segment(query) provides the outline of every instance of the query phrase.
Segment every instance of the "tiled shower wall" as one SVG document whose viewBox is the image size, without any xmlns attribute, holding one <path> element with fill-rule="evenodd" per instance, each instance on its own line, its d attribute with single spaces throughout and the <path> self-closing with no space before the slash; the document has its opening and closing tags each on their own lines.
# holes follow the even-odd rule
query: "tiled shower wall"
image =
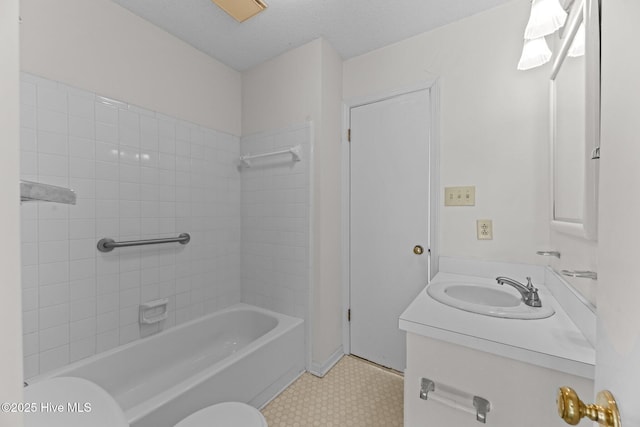
<svg viewBox="0 0 640 427">
<path fill-rule="evenodd" d="M 164 329 L 240 301 L 241 181 L 237 165 L 240 138 L 169 117 L 24 73 L 21 91 L 21 173 L 23 179 L 70 187 L 76 190 L 79 202 L 74 206 L 37 202 L 22 203 L 22 244 L 25 378 L 31 377 L 139 338 L 156 331 L 158 326 L 140 328 L 138 324 L 138 304 L 160 298 L 169 298 L 169 318 L 160 326 Z M 124 240 L 176 236 L 183 232 L 190 232 L 192 239 L 188 245 L 173 244 L 121 249 L 105 254 L 96 251 L 96 242 L 103 237 Z M 296 234 L 289 237 L 297 243 L 302 237 Z"/>
<path fill-rule="evenodd" d="M 310 233 L 311 191 L 312 127 L 310 122 L 282 130 L 243 137 L 241 141 L 242 154 L 257 154 L 286 149 L 299 145 L 301 149 L 301 161 L 292 163 L 290 155 L 281 155 L 254 161 L 251 167 L 242 169 L 242 300 L 247 303 L 308 320 L 310 287 Z"/>
</svg>

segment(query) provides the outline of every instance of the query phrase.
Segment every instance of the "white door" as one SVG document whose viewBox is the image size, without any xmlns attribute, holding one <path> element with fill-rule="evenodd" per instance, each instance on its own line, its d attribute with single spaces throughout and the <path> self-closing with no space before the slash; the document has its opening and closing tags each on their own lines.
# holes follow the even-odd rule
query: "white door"
<svg viewBox="0 0 640 427">
<path fill-rule="evenodd" d="M 630 197 L 627 189 L 640 187 L 640 169 L 638 165 L 640 158 L 640 105 L 637 101 L 640 97 L 640 55 L 635 48 L 632 54 L 622 48 L 632 40 L 640 40 L 640 27 L 637 22 L 640 15 L 640 2 L 625 0 L 602 0 L 602 33 L 601 144 L 598 239 L 598 291 L 597 296 L 598 318 L 595 392 L 608 388 L 617 400 L 621 413 L 622 426 L 640 426 L 640 281 L 638 270 L 640 231 L 640 200 L 637 195 Z M 591 402 L 588 395 L 583 400 Z"/>
<path fill-rule="evenodd" d="M 350 121 L 351 136 L 350 155 L 350 305 L 351 312 L 350 333 L 351 353 L 382 365 L 401 371 L 405 368 L 405 333 L 398 329 L 399 316 L 427 283 L 429 259 L 429 163 L 430 105 L 428 90 L 421 90 L 373 103 L 351 108 Z"/>
</svg>

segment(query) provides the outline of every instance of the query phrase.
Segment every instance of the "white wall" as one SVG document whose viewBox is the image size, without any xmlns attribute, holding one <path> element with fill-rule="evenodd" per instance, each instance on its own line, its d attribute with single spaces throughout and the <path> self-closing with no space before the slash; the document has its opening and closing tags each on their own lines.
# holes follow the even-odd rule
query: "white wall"
<svg viewBox="0 0 640 427">
<path fill-rule="evenodd" d="M 319 39 L 287 52 L 250 70 L 242 72 L 242 136 L 249 135 L 270 130 L 282 129 L 294 124 L 303 122 L 309 119 L 317 120 L 320 116 L 321 78 L 321 40 Z"/>
<path fill-rule="evenodd" d="M 342 351 L 341 344 L 342 324 L 346 314 L 342 302 L 342 273 L 341 184 L 341 170 L 342 116 L 341 112 L 342 92 L 342 58 L 328 42 L 322 39 L 322 68 L 321 119 L 319 141 L 316 145 L 315 179 L 317 199 L 314 219 L 316 226 L 315 238 L 316 258 L 314 271 L 316 284 L 313 299 L 314 308 L 313 325 L 314 349 L 313 360 L 317 365 L 313 370 L 322 372 L 327 368 L 322 366 L 338 351 Z"/>
<path fill-rule="evenodd" d="M 628 188 L 635 188 L 640 182 L 640 169 L 637 164 L 640 157 L 640 145 L 637 138 L 640 133 L 640 110 L 637 100 L 640 96 L 640 87 L 637 77 L 640 73 L 640 56 L 637 49 L 621 49 L 632 40 L 638 40 L 640 33 L 636 20 L 640 14 L 640 3 L 632 0 L 603 0 L 602 5 L 602 111 L 600 177 L 599 242 L 598 253 L 599 261 L 598 314 L 596 384 L 595 391 L 610 389 L 618 402 L 624 425 L 640 425 L 640 408 L 637 388 L 640 381 L 640 311 L 637 306 L 640 296 L 637 267 L 639 255 L 640 228 L 637 223 L 640 216 L 640 199 L 629 196 Z"/>
<path fill-rule="evenodd" d="M 21 314 L 20 257 L 19 210 L 19 40 L 18 20 L 19 6 L 18 0 L 0 0 L 0 7 L 0 78 L 0 137 L 2 152 L 0 156 L 0 192 L 3 198 L 0 208 L 0 232 L 3 237 L 3 244 L 0 249 L 0 269 L 2 273 L 0 308 L 0 331 L 2 335 L 2 350 L 0 354 L 0 402 L 20 402 L 22 398 L 22 365 Z M 20 414 L 10 414 L 0 411 L 0 425 L 22 427 L 22 418 Z"/>
<path fill-rule="evenodd" d="M 22 267 L 25 374 L 28 378 L 156 332 L 240 301 L 240 177 L 236 166 L 239 153 L 239 137 L 223 133 L 46 79 L 23 73 L 21 85 L 21 176 L 25 179 L 76 189 L 78 200 L 75 206 L 32 202 L 22 204 Z M 184 232 L 191 233 L 191 242 L 185 246 L 178 244 L 117 249 L 108 253 L 97 252 L 96 242 L 105 236 L 120 241 L 175 236 Z M 168 319 L 159 325 L 138 325 L 138 305 L 160 298 L 168 298 Z"/>
<path fill-rule="evenodd" d="M 536 263 L 546 262 L 534 253 L 549 246 L 548 195 L 549 184 L 548 151 L 548 66 L 521 73 L 515 69 L 522 47 L 521 35 L 528 18 L 530 1 L 518 0 L 344 62 L 344 99 L 382 93 L 436 78 L 440 79 L 441 109 L 441 186 L 476 185 L 476 207 L 440 207 L 441 229 L 440 234 L 441 254 L 490 260 Z M 492 241 L 477 241 L 476 236 L 476 219 L 493 219 L 494 237 Z"/>
<path fill-rule="evenodd" d="M 314 305 L 311 310 L 313 328 L 312 363 L 316 366 L 322 366 L 332 354 L 341 349 L 341 338 L 340 237 L 340 164 L 339 160 L 340 122 L 341 58 L 325 41 L 318 39 L 243 73 L 243 135 L 284 128 L 309 119 L 314 121 L 313 208 L 313 244 L 312 249 Z"/>
<path fill-rule="evenodd" d="M 21 41 L 21 64 L 22 70 L 113 98 L 126 100 L 132 104 L 236 135 L 240 135 L 241 121 L 241 79 L 240 74 L 109 0 L 62 0 L 53 2 L 45 0 L 22 0 L 20 13 L 23 21 L 20 27 Z"/>
</svg>

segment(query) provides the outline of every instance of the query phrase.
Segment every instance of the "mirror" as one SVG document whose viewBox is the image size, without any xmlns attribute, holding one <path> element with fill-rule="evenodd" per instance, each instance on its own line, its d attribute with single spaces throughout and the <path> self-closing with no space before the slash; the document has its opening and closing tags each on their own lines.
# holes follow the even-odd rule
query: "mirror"
<svg viewBox="0 0 640 427">
<path fill-rule="evenodd" d="M 599 111 L 599 20 L 593 21 L 593 14 L 597 12 L 597 0 L 575 0 L 561 37 L 557 56 L 553 65 L 550 83 L 551 93 L 551 190 L 552 198 L 551 209 L 552 229 L 595 241 L 597 232 L 597 186 L 598 162 L 594 157 L 599 157 Z M 576 56 L 572 49 L 582 42 L 584 36 L 585 54 Z M 580 30 L 583 25 L 584 31 Z"/>
</svg>

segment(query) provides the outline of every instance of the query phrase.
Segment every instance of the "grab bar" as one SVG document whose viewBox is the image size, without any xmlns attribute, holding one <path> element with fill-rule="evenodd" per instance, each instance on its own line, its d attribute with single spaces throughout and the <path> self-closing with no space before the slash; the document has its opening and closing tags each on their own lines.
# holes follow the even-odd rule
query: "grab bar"
<svg viewBox="0 0 640 427">
<path fill-rule="evenodd" d="M 594 280 L 597 280 L 597 273 L 592 271 L 574 270 L 561 270 L 561 274 L 565 275 L 566 276 L 578 278 L 586 278 Z"/>
<path fill-rule="evenodd" d="M 292 158 L 292 161 L 297 162 L 301 160 L 301 147 L 298 145 L 284 150 L 265 153 L 261 154 L 251 155 L 245 155 L 240 157 L 241 166 L 247 167 L 251 167 L 251 160 L 279 155 L 286 154 L 291 154 Z"/>
<path fill-rule="evenodd" d="M 178 237 L 172 238 L 149 239 L 143 240 L 129 241 L 117 242 L 110 238 L 104 238 L 99 241 L 96 248 L 101 252 L 109 252 L 116 248 L 135 246 L 151 245 L 156 244 L 172 243 L 176 242 L 185 245 L 190 242 L 190 235 L 187 233 L 181 233 Z"/>
<path fill-rule="evenodd" d="M 444 384 L 439 383 L 427 378 L 422 378 L 419 396 L 421 400 L 432 400 L 448 406 L 471 414 L 475 414 L 476 420 L 481 423 L 486 424 L 487 414 L 491 409 L 491 404 L 487 399 L 455 388 Z"/>
<path fill-rule="evenodd" d="M 556 257 L 560 259 L 561 255 L 562 254 L 558 251 L 552 250 L 546 250 L 544 251 L 537 251 L 536 254 L 542 256 L 552 256 Z"/>
</svg>

